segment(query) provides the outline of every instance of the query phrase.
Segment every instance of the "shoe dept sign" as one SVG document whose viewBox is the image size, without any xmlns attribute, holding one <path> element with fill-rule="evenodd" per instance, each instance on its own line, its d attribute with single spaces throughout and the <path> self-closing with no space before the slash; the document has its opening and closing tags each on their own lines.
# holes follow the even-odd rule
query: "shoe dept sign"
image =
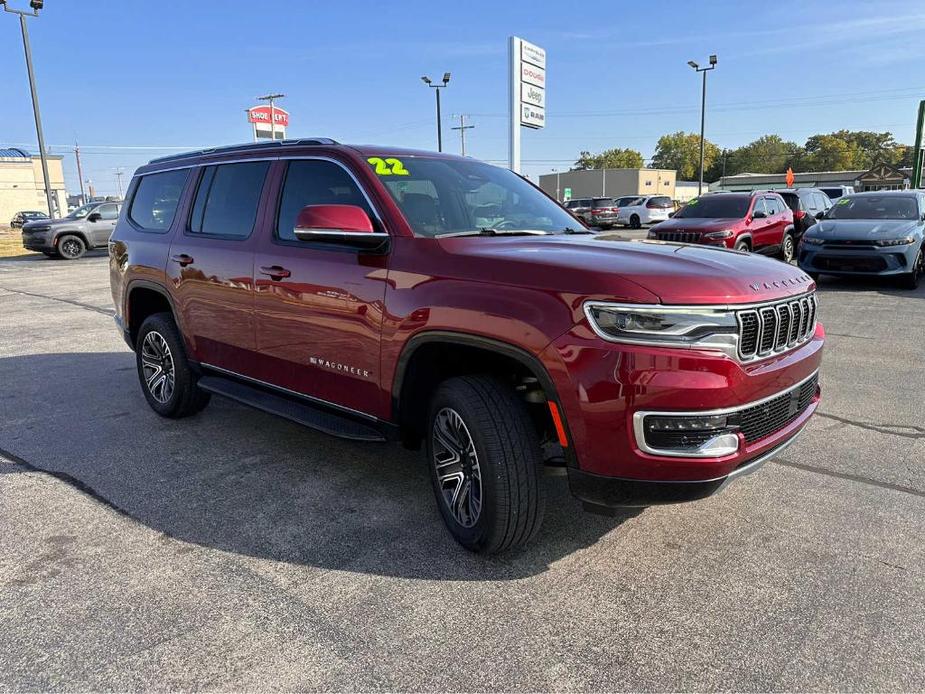
<svg viewBox="0 0 925 694">
<path fill-rule="evenodd" d="M 286 129 L 289 124 L 289 113 L 285 110 L 276 106 L 264 105 L 258 105 L 246 110 L 248 121 L 253 125 L 255 141 L 261 138 L 283 140 L 286 135 Z"/>
</svg>

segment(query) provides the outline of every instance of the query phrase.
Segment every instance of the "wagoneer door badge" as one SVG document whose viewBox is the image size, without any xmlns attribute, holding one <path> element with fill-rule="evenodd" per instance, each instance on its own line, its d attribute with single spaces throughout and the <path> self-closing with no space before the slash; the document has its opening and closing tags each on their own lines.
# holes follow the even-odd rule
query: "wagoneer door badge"
<svg viewBox="0 0 925 694">
<path fill-rule="evenodd" d="M 334 361 L 327 360 L 321 357 L 311 356 L 309 364 L 332 371 L 336 371 L 366 378 L 371 378 L 370 371 L 364 369 Z"/>
</svg>

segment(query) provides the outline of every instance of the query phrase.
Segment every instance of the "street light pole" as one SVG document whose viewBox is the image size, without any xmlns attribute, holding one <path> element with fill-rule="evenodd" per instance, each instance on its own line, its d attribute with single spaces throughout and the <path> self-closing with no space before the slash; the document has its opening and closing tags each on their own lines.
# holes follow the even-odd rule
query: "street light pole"
<svg viewBox="0 0 925 694">
<path fill-rule="evenodd" d="M 445 72 L 442 80 L 442 84 L 435 84 L 428 76 L 421 76 L 422 81 L 428 86 L 436 90 L 436 108 L 438 152 L 442 152 L 442 137 L 441 114 L 441 107 L 440 90 L 446 87 L 449 81 L 451 76 L 449 72 Z"/>
<path fill-rule="evenodd" d="M 26 20 L 27 16 L 37 17 L 43 6 L 43 0 L 30 0 L 31 12 L 13 9 L 7 6 L 6 0 L 0 0 L 0 4 L 6 12 L 19 15 L 23 43 L 31 94 L 38 143 L 49 216 L 55 218 L 55 211 L 48 169 L 46 152 L 33 66 L 31 50 Z"/>
<path fill-rule="evenodd" d="M 688 61 L 688 65 L 696 71 L 702 73 L 702 93 L 701 116 L 700 149 L 699 175 L 698 182 L 698 196 L 702 193 L 704 170 L 704 148 L 705 126 L 705 111 L 706 79 L 708 71 L 715 69 L 717 62 L 717 55 L 709 55 L 709 67 L 700 67 L 695 61 Z"/>
</svg>

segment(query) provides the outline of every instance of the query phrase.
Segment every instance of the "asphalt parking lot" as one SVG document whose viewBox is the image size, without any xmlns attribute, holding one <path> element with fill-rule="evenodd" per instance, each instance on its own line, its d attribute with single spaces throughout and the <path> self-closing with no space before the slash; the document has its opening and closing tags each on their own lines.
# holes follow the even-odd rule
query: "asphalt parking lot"
<svg viewBox="0 0 925 694">
<path fill-rule="evenodd" d="M 30 256 L 0 260 L 0 690 L 256 689 L 267 690 L 924 690 L 925 677 L 925 287 L 913 293 L 874 282 L 821 281 L 820 315 L 829 335 L 822 376 L 824 403 L 802 438 L 779 458 L 711 499 L 614 518 L 586 515 L 559 478 L 548 478 L 551 496 L 543 532 L 527 550 L 493 559 L 471 556 L 453 545 L 439 520 L 421 455 L 406 453 L 396 445 L 362 445 L 336 440 L 218 398 L 198 416 L 177 422 L 160 419 L 147 407 L 136 380 L 133 358 L 113 326 L 106 258 L 98 252 L 74 263 Z"/>
</svg>

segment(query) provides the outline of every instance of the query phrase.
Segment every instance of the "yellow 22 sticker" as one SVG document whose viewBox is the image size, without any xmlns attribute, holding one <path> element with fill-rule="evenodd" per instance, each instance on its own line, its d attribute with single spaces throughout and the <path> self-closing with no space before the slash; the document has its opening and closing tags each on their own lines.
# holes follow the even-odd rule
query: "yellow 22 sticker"
<svg viewBox="0 0 925 694">
<path fill-rule="evenodd" d="M 397 175 L 406 176 L 411 174 L 399 159 L 393 158 L 387 158 L 383 159 L 378 157 L 371 157 L 367 159 L 368 163 L 375 167 L 375 173 L 380 176 Z"/>
</svg>

